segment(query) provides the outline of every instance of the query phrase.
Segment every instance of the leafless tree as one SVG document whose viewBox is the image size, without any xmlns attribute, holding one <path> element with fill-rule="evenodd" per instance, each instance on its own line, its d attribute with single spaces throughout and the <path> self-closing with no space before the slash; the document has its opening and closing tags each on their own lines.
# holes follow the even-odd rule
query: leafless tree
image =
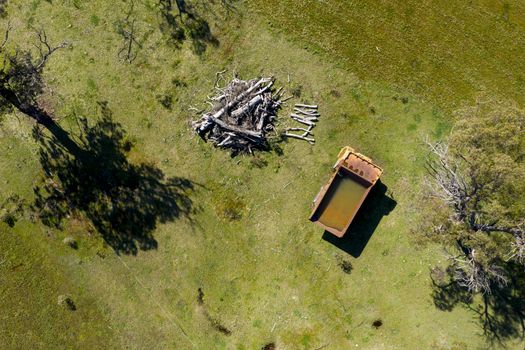
<svg viewBox="0 0 525 350">
<path fill-rule="evenodd" d="M 462 220 L 466 215 L 466 204 L 471 198 L 469 191 L 469 187 L 463 175 L 459 170 L 458 162 L 449 158 L 449 148 L 447 144 L 443 143 L 438 143 L 434 144 L 426 140 L 425 142 L 431 151 L 436 157 L 430 159 L 427 163 L 427 170 L 433 180 L 426 183 L 430 189 L 430 195 L 440 199 L 453 207 L 457 216 L 456 220 Z"/>
<path fill-rule="evenodd" d="M 53 47 L 49 42 L 46 32 L 42 29 L 35 31 L 38 42 L 34 45 L 37 51 L 37 55 L 35 57 L 32 51 L 20 49 L 18 46 L 11 52 L 6 48 L 9 41 L 9 37 L 12 27 L 8 24 L 0 49 L 3 59 L 3 68 L 0 72 L 0 95 L 4 102 L 16 108 L 21 112 L 39 122 L 43 122 L 50 117 L 44 113 L 39 106 L 37 100 L 38 96 L 43 93 L 44 85 L 42 74 L 44 68 L 52 54 L 58 50 L 67 47 L 69 43 L 65 42 Z"/>
</svg>

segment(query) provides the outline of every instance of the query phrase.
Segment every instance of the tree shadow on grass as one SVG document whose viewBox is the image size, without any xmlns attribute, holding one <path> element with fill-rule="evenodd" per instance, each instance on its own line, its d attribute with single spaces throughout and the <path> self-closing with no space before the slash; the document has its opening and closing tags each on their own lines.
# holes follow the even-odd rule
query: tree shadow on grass
<svg viewBox="0 0 525 350">
<path fill-rule="evenodd" d="M 382 218 L 394 210 L 397 204 L 395 200 L 387 195 L 387 187 L 379 180 L 371 190 L 352 222 L 348 230 L 342 238 L 339 238 L 327 231 L 325 231 L 322 238 L 326 241 L 356 258 L 360 256 L 365 248 L 380 222 Z"/>
<path fill-rule="evenodd" d="M 6 11 L 7 4 L 7 0 L 0 0 L 0 18 L 6 18 L 7 16 L 7 9 Z"/>
<path fill-rule="evenodd" d="M 159 0 L 158 5 L 160 10 L 161 22 L 160 27 L 163 33 L 168 36 L 170 43 L 176 47 L 179 47 L 187 39 L 191 40 L 192 48 L 196 54 L 201 55 L 204 53 L 208 45 L 216 46 L 220 45 L 218 39 L 212 34 L 209 23 L 199 13 L 193 4 L 185 0 Z"/>
<path fill-rule="evenodd" d="M 460 285 L 453 280 L 454 270 L 451 266 L 443 272 L 441 277 L 432 276 L 433 270 L 431 274 L 433 291 L 432 296 L 436 307 L 443 311 L 451 311 L 458 305 L 464 306 L 473 312 L 479 317 L 480 325 L 486 338 L 493 344 L 497 343 L 503 347 L 508 340 L 525 339 L 525 272 L 522 266 L 509 262 L 506 267 L 510 280 L 506 287 L 493 286 L 492 293 L 481 294 L 481 302 L 477 302 L 476 295 Z"/>
<path fill-rule="evenodd" d="M 40 146 L 40 161 L 46 177 L 41 185 L 34 188 L 36 197 L 33 207 L 45 225 L 60 228 L 64 220 L 72 215 L 78 215 L 87 219 L 117 253 L 137 254 L 138 250 L 155 249 L 158 245 L 152 234 L 158 224 L 174 220 L 182 216 L 187 217 L 192 213 L 192 202 L 189 196 L 195 185 L 188 179 L 175 177 L 167 178 L 161 170 L 148 163 L 134 164 L 129 162 L 127 155 L 132 146 L 120 124 L 114 122 L 106 102 L 100 103 L 102 117 L 93 126 L 89 126 L 85 119 L 79 120 L 80 134 L 74 148 L 64 146 L 55 136 L 47 138 L 35 129 L 34 135 Z"/>
</svg>

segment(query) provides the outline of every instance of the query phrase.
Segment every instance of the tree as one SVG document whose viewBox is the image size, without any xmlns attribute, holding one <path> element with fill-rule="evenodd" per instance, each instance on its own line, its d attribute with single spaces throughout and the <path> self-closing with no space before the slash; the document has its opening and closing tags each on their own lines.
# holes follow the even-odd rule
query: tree
<svg viewBox="0 0 525 350">
<path fill-rule="evenodd" d="M 421 225 L 417 231 L 424 239 L 444 245 L 449 264 L 445 271 L 435 267 L 431 272 L 434 287 L 433 296 L 436 307 L 448 311 L 458 303 L 462 303 L 480 316 L 485 334 L 492 340 L 500 341 L 505 338 L 525 336 L 525 180 L 525 112 L 516 107 L 488 101 L 460 111 L 448 140 L 436 143 L 426 142 L 429 148 L 427 187 L 424 196 Z M 473 307 L 477 293 L 482 295 L 482 304 Z"/>
<path fill-rule="evenodd" d="M 507 264 L 514 263 L 525 265 L 525 161 L 525 115 L 521 109 L 514 107 L 486 103 L 461 111 L 448 141 L 435 144 L 427 142 L 431 155 L 427 164 L 429 176 L 427 198 L 431 210 L 425 213 L 427 224 L 423 231 L 426 237 L 447 247 L 454 272 L 453 279 L 471 292 L 491 293 L 493 288 L 506 286 L 509 279 Z"/>
<path fill-rule="evenodd" d="M 58 50 L 67 46 L 67 41 L 55 46 L 50 45 L 46 34 L 43 29 L 36 31 L 38 42 L 35 46 L 37 51 L 36 57 L 32 51 L 23 49 L 16 47 L 12 49 L 8 48 L 9 36 L 12 28 L 9 24 L 5 34 L 4 39 L 0 47 L 0 95 L 3 105 L 14 107 L 24 114 L 34 119 L 41 124 L 49 123 L 51 119 L 39 106 L 38 97 L 43 93 L 45 85 L 42 76 L 45 66 L 52 54 Z"/>
</svg>

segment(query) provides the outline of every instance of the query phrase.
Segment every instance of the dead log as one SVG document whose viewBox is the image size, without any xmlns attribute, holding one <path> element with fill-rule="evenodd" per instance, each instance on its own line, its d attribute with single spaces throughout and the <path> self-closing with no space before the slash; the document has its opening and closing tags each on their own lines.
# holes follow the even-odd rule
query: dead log
<svg viewBox="0 0 525 350">
<path fill-rule="evenodd" d="M 303 131 L 307 133 L 311 133 L 312 126 L 307 129 L 299 127 L 289 127 L 291 128 L 287 128 L 286 131 Z"/>
<path fill-rule="evenodd" d="M 258 138 L 262 138 L 262 133 L 245 129 L 242 129 L 238 127 L 231 125 L 227 124 L 221 120 L 212 116 L 208 117 L 216 124 L 223 128 L 224 129 L 234 132 L 234 133 L 244 135 L 248 137 Z"/>
<path fill-rule="evenodd" d="M 300 116 L 296 114 L 292 113 L 291 116 L 292 117 L 305 120 L 308 121 L 317 122 L 318 120 L 318 118 L 313 116 Z"/>
<path fill-rule="evenodd" d="M 258 95 L 253 98 L 245 105 L 242 106 L 238 108 L 234 111 L 232 112 L 231 117 L 236 119 L 240 117 L 243 114 L 248 114 L 250 110 L 251 110 L 258 105 L 263 101 L 262 96 Z"/>
<path fill-rule="evenodd" d="M 291 115 L 290 117 L 295 120 L 303 124 L 310 126 L 315 126 L 315 122 L 307 120 L 303 118 L 299 117 L 295 115 Z"/>
<path fill-rule="evenodd" d="M 267 114 L 263 113 L 260 118 L 257 124 L 257 130 L 261 131 L 266 122 L 266 115 Z"/>
<path fill-rule="evenodd" d="M 318 109 L 318 106 L 317 105 L 313 105 L 299 104 L 295 104 L 296 107 L 300 107 L 314 109 Z"/>
<path fill-rule="evenodd" d="M 309 142 L 310 144 L 314 144 L 315 143 L 315 139 L 306 137 L 299 135 L 285 132 L 285 134 L 283 134 L 287 137 L 290 137 L 303 140 Z"/>
<path fill-rule="evenodd" d="M 315 116 L 320 116 L 320 114 L 316 111 L 306 111 L 298 108 L 294 108 L 294 112 L 299 114 Z"/>
</svg>

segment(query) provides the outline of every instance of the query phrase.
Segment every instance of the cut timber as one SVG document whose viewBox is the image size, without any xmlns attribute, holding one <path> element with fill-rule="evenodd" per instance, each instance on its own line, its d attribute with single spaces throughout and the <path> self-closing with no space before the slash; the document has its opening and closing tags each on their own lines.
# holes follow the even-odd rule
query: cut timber
<svg viewBox="0 0 525 350">
<path fill-rule="evenodd" d="M 297 108 L 294 108 L 294 112 L 297 113 L 305 115 L 314 116 L 318 116 L 321 115 L 317 112 L 311 111 L 305 111 L 301 109 Z"/>
<path fill-rule="evenodd" d="M 308 128 L 308 129 L 297 127 L 289 127 L 291 128 L 287 128 L 286 131 L 303 131 L 307 133 L 311 133 L 311 127 Z"/>
<path fill-rule="evenodd" d="M 309 121 L 317 122 L 318 121 L 318 117 L 310 116 L 301 116 L 292 113 L 291 116 L 292 117 L 295 119 L 301 119 Z"/>
<path fill-rule="evenodd" d="M 303 140 L 313 144 L 316 140 L 312 137 L 307 136 L 313 136 L 312 130 L 315 126 L 319 119 L 320 115 L 317 110 L 318 106 L 316 105 L 299 104 L 295 104 L 293 109 L 293 113 L 290 114 L 290 118 L 300 123 L 308 126 L 308 128 L 296 127 L 287 128 L 285 133 L 283 134 L 284 136 Z M 301 135 L 290 133 L 287 131 L 303 131 L 303 134 Z"/>
<path fill-rule="evenodd" d="M 317 105 L 313 105 L 299 104 L 295 104 L 296 107 L 300 107 L 314 109 L 318 109 L 318 106 Z"/>
<path fill-rule="evenodd" d="M 315 126 L 315 123 L 304 119 L 303 118 L 299 118 L 297 117 L 291 116 L 291 118 L 299 122 L 300 123 L 310 126 Z"/>
<path fill-rule="evenodd" d="M 303 135 L 298 135 L 291 133 L 286 132 L 285 135 L 285 136 L 300 139 L 306 141 L 312 144 L 315 143 L 315 139 L 302 136 Z"/>
</svg>

